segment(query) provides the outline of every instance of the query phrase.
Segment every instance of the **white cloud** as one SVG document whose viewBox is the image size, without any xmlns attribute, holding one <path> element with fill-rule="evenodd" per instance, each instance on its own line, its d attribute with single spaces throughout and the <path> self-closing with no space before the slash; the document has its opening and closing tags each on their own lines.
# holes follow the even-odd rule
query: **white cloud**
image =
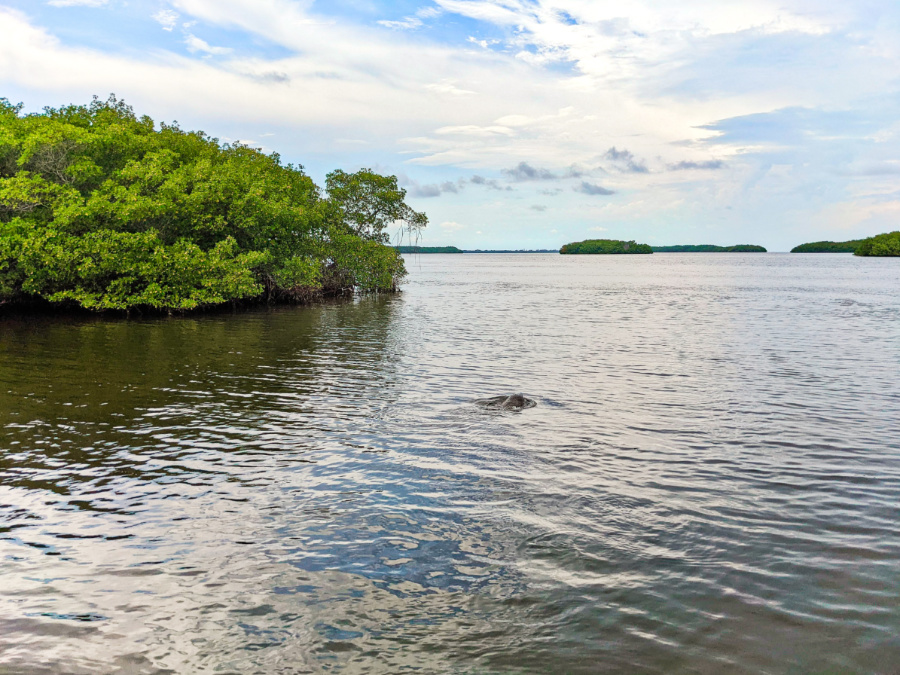
<svg viewBox="0 0 900 675">
<path fill-rule="evenodd" d="M 179 15 L 178 13 L 170 9 L 165 9 L 157 12 L 151 17 L 161 25 L 163 29 L 170 32 L 175 28 Z"/>
<path fill-rule="evenodd" d="M 453 221 L 445 221 L 440 224 L 441 228 L 454 231 L 464 229 L 467 227 L 466 226 L 457 222 Z"/>
<path fill-rule="evenodd" d="M 420 27 L 424 24 L 418 17 L 407 17 L 402 20 L 383 20 L 376 22 L 381 25 L 393 29 L 397 29 L 412 30 Z"/>
<path fill-rule="evenodd" d="M 440 94 L 444 94 L 454 96 L 466 96 L 475 94 L 476 92 L 469 90 L 459 88 L 451 80 L 445 80 L 439 83 L 434 83 L 426 84 L 425 88 L 430 91 Z"/>
<path fill-rule="evenodd" d="M 47 4 L 56 7 L 73 7 L 77 6 L 86 7 L 100 7 L 107 4 L 109 0 L 49 0 Z"/>
<path fill-rule="evenodd" d="M 233 51 L 229 48 L 211 46 L 205 41 L 192 34 L 188 34 L 184 40 L 188 50 L 192 53 L 196 53 L 201 52 L 210 55 L 224 55 Z"/>
</svg>

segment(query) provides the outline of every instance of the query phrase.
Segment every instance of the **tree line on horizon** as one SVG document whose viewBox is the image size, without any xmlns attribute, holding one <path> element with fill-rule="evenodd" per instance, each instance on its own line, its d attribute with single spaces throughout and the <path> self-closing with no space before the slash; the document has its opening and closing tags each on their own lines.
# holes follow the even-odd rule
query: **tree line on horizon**
<svg viewBox="0 0 900 675">
<path fill-rule="evenodd" d="M 22 115 L 22 107 L 0 97 L 0 304 L 48 304 L 98 310 L 137 310 L 182 311 L 240 301 L 301 301 L 358 291 L 393 291 L 406 273 L 401 255 L 389 243 L 389 228 L 399 226 L 413 238 L 427 223 L 427 217 L 409 207 L 395 176 L 382 176 L 366 168 L 353 174 L 338 170 L 328 173 L 324 192 L 299 166 L 282 163 L 278 153 L 267 154 L 242 144 L 223 144 L 201 131 L 183 131 L 177 123 L 156 125 L 148 116 L 137 117 L 132 108 L 113 96 L 84 105 L 73 105 Z"/>
</svg>

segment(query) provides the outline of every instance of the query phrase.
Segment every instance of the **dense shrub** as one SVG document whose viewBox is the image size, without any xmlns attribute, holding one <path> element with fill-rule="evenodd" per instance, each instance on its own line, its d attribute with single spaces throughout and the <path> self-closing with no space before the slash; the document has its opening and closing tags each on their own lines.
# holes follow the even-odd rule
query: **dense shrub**
<svg viewBox="0 0 900 675">
<path fill-rule="evenodd" d="M 900 230 L 888 233 L 882 234 L 861 241 L 855 252 L 856 256 L 883 256 L 887 257 L 900 256 Z"/>
<path fill-rule="evenodd" d="M 156 126 L 149 117 L 137 117 L 130 107 L 112 97 L 86 106 L 70 106 L 29 115 L 0 98 L 0 302 L 41 300 L 99 310 L 146 308 L 161 310 L 186 310 L 244 299 L 306 300 L 328 294 L 395 289 L 405 272 L 401 256 L 387 244 L 389 228 L 397 225 L 414 231 L 426 226 L 427 218 L 409 207 L 395 177 L 381 176 L 365 169 L 352 175 L 339 170 L 328 175 L 325 195 L 298 166 L 282 164 L 280 158 L 240 144 L 224 145 L 202 132 L 184 132 L 176 124 Z"/>
</svg>

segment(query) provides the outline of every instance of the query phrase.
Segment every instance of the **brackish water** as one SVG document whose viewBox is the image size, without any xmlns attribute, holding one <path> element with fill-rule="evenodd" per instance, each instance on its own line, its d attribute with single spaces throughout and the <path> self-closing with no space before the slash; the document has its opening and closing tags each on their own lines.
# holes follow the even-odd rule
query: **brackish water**
<svg viewBox="0 0 900 675">
<path fill-rule="evenodd" d="M 658 254 L 648 256 L 469 255 L 409 257 L 410 279 L 403 294 L 319 307 L 140 321 L 7 318 L 0 321 L 0 673 L 895 673 L 900 667 L 900 260 L 831 255 Z M 539 405 L 521 413 L 482 411 L 471 400 L 521 390 Z"/>
</svg>

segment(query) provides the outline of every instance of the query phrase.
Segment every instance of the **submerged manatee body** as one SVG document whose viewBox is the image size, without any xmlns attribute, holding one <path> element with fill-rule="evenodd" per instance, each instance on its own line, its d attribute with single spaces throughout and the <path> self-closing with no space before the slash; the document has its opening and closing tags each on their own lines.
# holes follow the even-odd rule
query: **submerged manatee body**
<svg viewBox="0 0 900 675">
<path fill-rule="evenodd" d="M 499 396 L 490 398 L 477 400 L 476 404 L 480 405 L 486 408 L 494 409 L 518 411 L 537 406 L 535 401 L 526 397 L 522 394 L 507 395 Z"/>
</svg>

